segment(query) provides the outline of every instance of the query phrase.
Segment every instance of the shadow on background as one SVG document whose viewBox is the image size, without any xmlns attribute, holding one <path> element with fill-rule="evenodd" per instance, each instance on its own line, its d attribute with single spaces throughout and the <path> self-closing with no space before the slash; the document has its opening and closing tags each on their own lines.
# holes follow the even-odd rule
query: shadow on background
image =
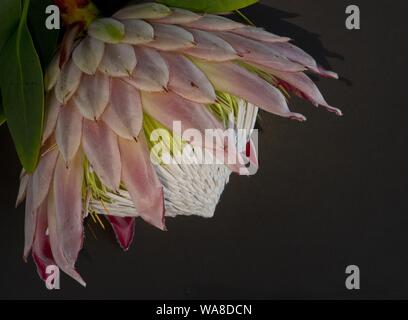
<svg viewBox="0 0 408 320">
<path fill-rule="evenodd" d="M 327 69 L 331 70 L 332 67 L 328 59 L 333 58 L 343 61 L 346 59 L 342 54 L 331 51 L 324 46 L 321 40 L 321 35 L 309 31 L 295 24 L 290 22 L 290 20 L 299 17 L 299 14 L 276 9 L 267 4 L 259 4 L 257 7 L 253 6 L 240 10 L 248 17 L 256 17 L 256 26 L 268 26 L 266 29 L 271 32 L 281 36 L 285 36 L 293 39 L 291 42 L 302 49 L 315 58 L 318 63 Z M 339 80 L 345 83 L 349 86 L 352 86 L 352 80 L 340 76 Z M 315 81 L 319 81 L 320 77 L 313 75 L 308 75 Z M 261 15 L 258 13 L 262 12 Z"/>
</svg>

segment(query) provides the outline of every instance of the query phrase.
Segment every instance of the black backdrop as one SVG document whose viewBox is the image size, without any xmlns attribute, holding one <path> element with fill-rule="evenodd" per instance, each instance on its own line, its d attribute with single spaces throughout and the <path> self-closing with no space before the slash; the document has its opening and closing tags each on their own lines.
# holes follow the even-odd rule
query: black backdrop
<svg viewBox="0 0 408 320">
<path fill-rule="evenodd" d="M 65 275 L 61 278 L 61 290 L 49 292 L 38 278 L 32 261 L 25 265 L 21 259 L 23 244 L 23 208 L 13 209 L 20 167 L 5 126 L 0 129 L 1 144 L 0 207 L 0 298 L 232 298 L 408 298 L 408 233 L 406 147 L 408 108 L 406 104 L 407 29 L 406 12 L 408 7 L 405 1 L 352 1 L 361 8 L 362 22 L 361 31 L 348 31 L 345 27 L 345 8 L 351 2 L 340 0 L 269 0 L 246 10 L 246 14 L 257 24 L 275 32 L 295 38 L 298 44 L 317 57 L 322 64 L 329 64 L 346 79 L 339 82 L 328 80 L 318 82 L 329 102 L 345 111 L 343 119 L 316 109 L 297 99 L 292 100 L 292 109 L 302 111 L 310 120 L 302 124 L 262 113 L 263 133 L 260 138 L 260 153 L 261 169 L 255 177 L 233 177 L 223 196 L 214 219 L 186 218 L 168 219 L 168 232 L 161 233 L 141 221 L 137 223 L 134 243 L 129 253 L 122 253 L 110 233 L 96 228 L 97 240 L 88 233 L 77 267 L 88 283 L 86 290 Z M 361 291 L 348 291 L 345 287 L 345 267 L 351 264 L 359 265 L 361 272 Z"/>
</svg>

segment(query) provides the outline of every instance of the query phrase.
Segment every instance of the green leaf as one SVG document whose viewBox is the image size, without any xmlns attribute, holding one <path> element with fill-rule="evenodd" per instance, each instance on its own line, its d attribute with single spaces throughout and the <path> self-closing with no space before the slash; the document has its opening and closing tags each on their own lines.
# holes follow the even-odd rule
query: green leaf
<svg viewBox="0 0 408 320">
<path fill-rule="evenodd" d="M 4 45 L 11 36 L 16 29 L 17 29 L 21 13 L 21 5 L 20 1 L 10 0 L 2 0 L 0 14 L 0 55 Z M 0 127 L 6 120 L 1 101 L 1 94 L 0 97 Z"/>
<path fill-rule="evenodd" d="M 23 0 L 23 10 L 19 25 L 17 30 L 7 42 L 3 49 L 0 59 L 1 71 L 1 87 L 3 105 L 9 128 L 16 147 L 17 153 L 24 168 L 29 172 L 33 172 L 36 166 L 39 154 L 41 139 L 44 103 L 44 93 L 42 72 L 40 62 L 27 26 L 27 15 L 29 4 L 29 0 Z"/>
<path fill-rule="evenodd" d="M 228 12 L 240 9 L 249 6 L 259 1 L 257 0 L 156 0 L 159 2 L 170 6 L 187 9 L 194 11 L 204 12 L 209 13 L 215 13 Z"/>
<path fill-rule="evenodd" d="M 48 64 L 51 60 L 56 50 L 59 34 L 59 30 L 50 30 L 46 28 L 45 23 L 48 16 L 45 12 L 46 7 L 53 4 L 53 0 L 34 0 L 30 5 L 27 20 L 28 18 L 28 25 L 32 35 L 35 46 L 40 57 L 41 62 L 44 70 Z"/>
<path fill-rule="evenodd" d="M 14 32 L 18 26 L 19 21 L 21 13 L 21 6 L 20 1 L 12 0 L 1 0 L 0 21 L 1 21 L 0 26 L 0 52 L 6 42 Z"/>
</svg>

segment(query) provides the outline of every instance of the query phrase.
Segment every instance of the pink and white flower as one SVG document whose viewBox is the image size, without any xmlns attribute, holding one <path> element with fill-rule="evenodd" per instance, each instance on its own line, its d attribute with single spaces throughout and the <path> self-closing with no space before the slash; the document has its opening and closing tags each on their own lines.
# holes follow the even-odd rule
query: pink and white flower
<svg viewBox="0 0 408 320">
<path fill-rule="evenodd" d="M 106 213 L 121 246 L 127 251 L 132 241 L 136 216 L 140 216 L 147 222 L 164 231 L 166 211 L 188 213 L 189 207 L 179 198 L 201 196 L 196 188 L 201 185 L 200 176 L 192 172 L 183 189 L 182 173 L 169 172 L 152 165 L 145 119 L 170 129 L 174 121 L 181 121 L 183 128 L 208 129 L 227 128 L 225 117 L 215 111 L 227 108 L 226 96 L 239 106 L 234 117 L 248 116 L 247 126 L 252 130 L 258 108 L 279 116 L 300 121 L 307 120 L 302 114 L 290 111 L 284 93 L 285 89 L 341 116 L 341 111 L 329 105 L 305 72 L 309 71 L 327 77 L 337 78 L 337 74 L 322 69 L 310 55 L 289 43 L 290 39 L 272 34 L 262 29 L 238 23 L 223 16 L 195 13 L 154 3 L 127 6 L 109 18 L 100 18 L 93 21 L 84 34 L 72 33 L 49 67 L 45 79 L 47 98 L 42 153 L 38 167 L 32 175 L 22 173 L 18 204 L 26 197 L 25 236 L 24 258 L 27 259 L 31 251 L 41 277 L 45 278 L 46 265 L 55 264 L 81 284 L 86 285 L 74 266 L 84 241 L 83 219 L 89 212 Z M 205 186 L 206 192 L 215 194 L 202 200 L 213 211 L 229 175 L 231 167 L 217 166 L 212 177 L 209 168 L 202 169 L 213 178 L 214 185 Z M 121 206 L 113 206 L 119 201 Z"/>
</svg>

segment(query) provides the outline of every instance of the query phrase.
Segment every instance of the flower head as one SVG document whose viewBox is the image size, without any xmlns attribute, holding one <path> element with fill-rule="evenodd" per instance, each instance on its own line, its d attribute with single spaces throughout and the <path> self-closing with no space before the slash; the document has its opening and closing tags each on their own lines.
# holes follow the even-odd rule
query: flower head
<svg viewBox="0 0 408 320">
<path fill-rule="evenodd" d="M 41 276 L 45 277 L 45 266 L 55 264 L 81 283 L 85 283 L 75 269 L 75 264 L 83 243 L 83 218 L 90 213 L 106 214 L 122 247 L 126 250 L 132 242 L 135 218 L 140 215 L 145 221 L 165 231 L 165 215 L 188 214 L 212 215 L 219 198 L 233 166 L 215 165 L 211 167 L 195 166 L 153 166 L 150 156 L 151 142 L 148 135 L 156 128 L 164 128 L 170 136 L 173 121 L 181 121 L 182 130 L 193 128 L 203 132 L 207 129 L 224 129 L 228 127 L 232 116 L 232 128 L 241 126 L 253 129 L 258 108 L 280 116 L 301 121 L 307 120 L 303 115 L 289 110 L 284 93 L 292 92 L 339 115 L 341 111 L 330 106 L 324 99 L 315 85 L 304 72 L 309 71 L 328 77 L 337 78 L 336 74 L 323 69 L 305 52 L 289 43 L 290 39 L 272 34 L 262 29 L 242 24 L 221 16 L 207 14 L 203 15 L 154 3 L 146 3 L 127 7 L 108 18 L 99 18 L 90 23 L 83 36 L 77 37 L 78 29 L 69 37 L 71 45 L 63 46 L 50 65 L 45 78 L 47 97 L 47 112 L 43 138 L 42 155 L 38 167 L 33 175 L 22 174 L 18 203 L 26 196 L 25 241 L 24 258 L 31 250 Z"/>
</svg>

